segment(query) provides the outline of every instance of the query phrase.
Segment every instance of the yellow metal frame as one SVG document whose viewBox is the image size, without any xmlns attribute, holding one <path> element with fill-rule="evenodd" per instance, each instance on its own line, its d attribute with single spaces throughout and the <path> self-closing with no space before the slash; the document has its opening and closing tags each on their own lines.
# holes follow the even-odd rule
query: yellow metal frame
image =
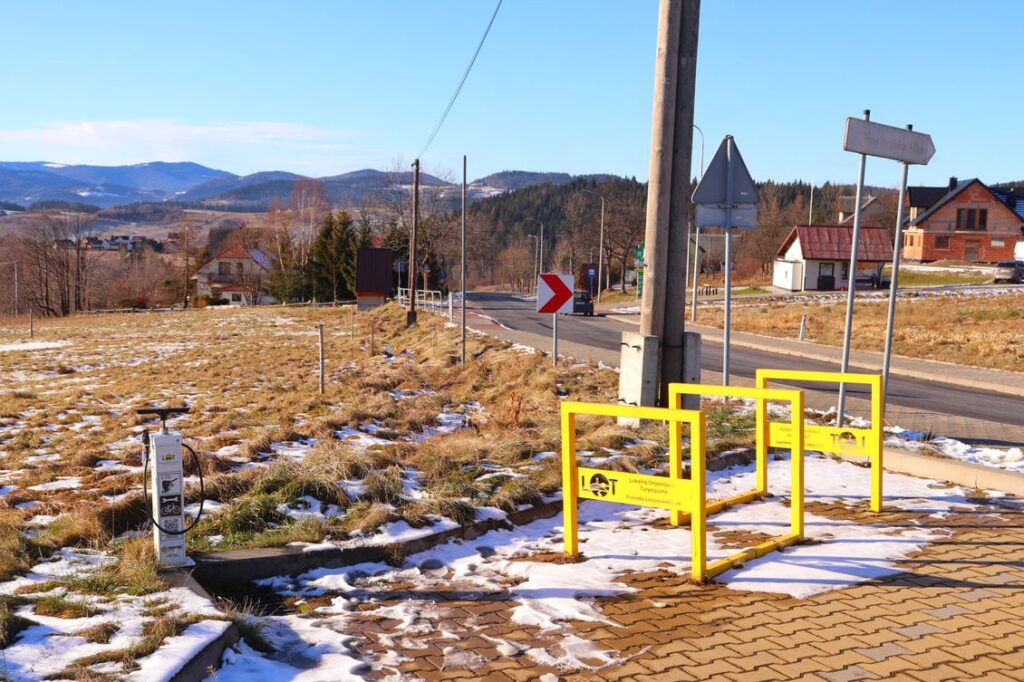
<svg viewBox="0 0 1024 682">
<path fill-rule="evenodd" d="M 755 400 L 757 408 L 756 415 L 767 414 L 767 401 L 784 401 L 790 403 L 793 417 L 788 427 L 800 435 L 791 451 L 791 489 L 790 493 L 791 525 L 789 534 L 777 537 L 711 564 L 708 568 L 710 575 L 716 575 L 734 565 L 803 540 L 804 528 L 804 461 L 803 432 L 804 392 L 798 389 L 776 389 L 674 383 L 669 385 L 669 405 L 677 408 L 682 405 L 684 395 L 706 395 L 727 398 L 745 398 Z M 706 514 L 711 515 L 733 506 L 764 498 L 768 493 L 767 470 L 767 458 L 769 434 L 767 421 L 758 418 L 756 422 L 756 487 L 752 490 L 724 499 L 705 503 Z M 672 525 L 679 525 L 687 520 L 682 512 L 672 512 Z M 682 471 L 681 461 L 672 460 L 670 450 L 670 472 Z M 691 470 L 694 464 L 691 453 Z"/>
<path fill-rule="evenodd" d="M 611 501 L 685 511 L 692 520 L 691 574 L 694 580 L 703 581 L 707 576 L 705 495 L 706 479 L 705 456 L 706 431 L 704 414 L 700 411 L 651 407 L 588 403 L 566 401 L 561 404 L 561 428 L 564 540 L 566 555 L 573 556 L 579 553 L 578 528 L 578 503 L 579 498 Z M 585 475 L 600 474 L 602 470 L 578 467 L 576 449 L 576 415 L 590 415 L 661 421 L 668 422 L 670 461 L 681 462 L 682 428 L 684 424 L 690 426 L 691 454 L 691 474 L 689 479 L 683 479 L 681 467 L 672 468 L 669 477 L 640 475 L 605 471 L 632 486 L 640 486 L 645 481 L 664 489 L 667 485 L 673 499 L 668 501 L 664 497 L 655 501 L 642 500 L 642 494 L 619 499 L 597 493 L 580 485 L 580 472 Z"/>
<path fill-rule="evenodd" d="M 759 460 L 759 489 L 727 500 L 720 500 L 708 505 L 706 497 L 706 422 L 704 412 L 680 409 L 683 393 L 697 393 L 756 398 L 761 404 L 769 400 L 788 400 L 797 416 L 791 427 L 802 436 L 803 391 L 791 389 L 741 389 L 673 384 L 670 389 L 671 408 L 645 407 L 563 401 L 561 410 L 564 545 L 566 554 L 573 557 L 579 553 L 578 522 L 578 499 L 592 499 L 669 509 L 674 524 L 689 522 L 691 529 L 691 576 L 696 582 L 709 579 L 737 565 L 800 541 L 803 536 L 803 457 L 802 438 L 798 438 L 793 449 L 793 487 L 791 497 L 791 532 L 778 537 L 711 563 L 707 559 L 707 517 L 730 506 L 762 497 L 766 490 L 767 446 Z M 669 429 L 669 475 L 665 477 L 615 472 L 578 466 L 576 448 L 576 415 L 591 415 L 661 421 L 667 422 Z M 682 428 L 684 424 L 690 427 L 690 477 L 682 478 Z M 767 440 L 766 425 L 759 434 L 758 443 Z"/>
<path fill-rule="evenodd" d="M 883 426 L 882 375 L 849 373 L 766 369 L 757 369 L 755 377 L 757 387 L 765 389 L 769 381 L 787 381 L 817 383 L 843 383 L 869 385 L 871 392 L 871 427 L 867 429 L 821 425 L 808 425 L 804 427 L 802 437 L 804 449 L 844 455 L 859 455 L 868 457 L 871 465 L 871 510 L 877 512 L 882 511 L 883 473 Z M 768 430 L 767 443 L 773 447 L 790 447 L 793 432 L 786 423 L 769 422 L 765 406 L 759 403 L 757 411 L 759 434 L 763 424 Z"/>
</svg>

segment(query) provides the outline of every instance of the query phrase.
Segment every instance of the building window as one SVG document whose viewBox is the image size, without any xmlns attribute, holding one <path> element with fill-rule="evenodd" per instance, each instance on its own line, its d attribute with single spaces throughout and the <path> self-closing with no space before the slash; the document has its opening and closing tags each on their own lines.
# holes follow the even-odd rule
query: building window
<svg viewBox="0 0 1024 682">
<path fill-rule="evenodd" d="M 842 280 L 849 281 L 849 262 L 844 261 L 842 264 Z"/>
<path fill-rule="evenodd" d="M 987 209 L 957 209 L 956 229 L 960 231 L 985 231 L 987 226 Z"/>
<path fill-rule="evenodd" d="M 991 242 L 991 248 L 1005 248 L 1005 241 L 1002 239 L 993 239 Z"/>
<path fill-rule="evenodd" d="M 231 275 L 231 263 L 224 261 L 218 261 L 218 275 Z"/>
<path fill-rule="evenodd" d="M 949 236 L 940 236 L 936 237 L 935 244 L 935 249 L 949 249 Z"/>
<path fill-rule="evenodd" d="M 913 235 L 911 234 L 905 234 L 904 237 L 904 245 L 905 247 L 912 246 L 913 244 Z"/>
</svg>

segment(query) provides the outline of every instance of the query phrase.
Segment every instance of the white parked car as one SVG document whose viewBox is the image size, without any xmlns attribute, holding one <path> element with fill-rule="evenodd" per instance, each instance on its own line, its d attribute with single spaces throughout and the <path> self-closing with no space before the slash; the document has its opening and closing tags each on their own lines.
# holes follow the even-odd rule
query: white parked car
<svg viewBox="0 0 1024 682">
<path fill-rule="evenodd" d="M 998 262 L 993 269 L 993 282 L 1001 282 L 1019 283 L 1024 282 L 1024 261 L 1017 261 L 1010 260 Z"/>
</svg>

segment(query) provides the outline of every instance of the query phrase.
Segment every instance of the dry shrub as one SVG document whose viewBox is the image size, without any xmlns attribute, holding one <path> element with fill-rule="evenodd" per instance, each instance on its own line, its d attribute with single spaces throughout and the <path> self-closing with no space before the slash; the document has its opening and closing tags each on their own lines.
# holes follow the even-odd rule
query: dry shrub
<svg viewBox="0 0 1024 682">
<path fill-rule="evenodd" d="M 402 481 L 403 477 L 402 469 L 393 466 L 386 469 L 372 472 L 365 476 L 363 483 L 365 491 L 363 497 L 370 502 L 395 505 L 400 503 L 404 490 Z"/>
<path fill-rule="evenodd" d="M 361 501 L 351 507 L 345 517 L 343 524 L 346 531 L 353 532 L 371 533 L 389 521 L 390 514 L 389 507 L 384 504 Z"/>
<path fill-rule="evenodd" d="M 281 463 L 259 472 L 252 482 L 251 493 L 258 495 L 276 495 L 283 503 L 295 503 L 298 499 L 308 496 L 329 504 L 345 507 L 349 505 L 350 501 L 345 493 L 333 480 L 309 471 L 308 467 L 290 463 Z"/>
<path fill-rule="evenodd" d="M 14 511 L 0 511 L 0 579 L 7 580 L 28 570 L 34 561 L 40 554 L 39 550 L 20 533 L 21 514 Z"/>
<path fill-rule="evenodd" d="M 542 502 L 540 488 L 536 482 L 528 478 L 510 478 L 502 484 L 500 488 L 489 498 L 488 505 L 510 512 L 515 511 L 519 506 L 524 504 L 536 506 Z"/>
<path fill-rule="evenodd" d="M 545 494 L 551 494 L 561 489 L 562 485 L 562 477 L 561 464 L 558 457 L 552 457 L 542 461 L 540 468 L 530 472 L 530 477 L 536 484 L 539 490 Z"/>
<path fill-rule="evenodd" d="M 106 542 L 110 536 L 99 515 L 94 510 L 91 514 L 78 512 L 61 514 L 53 521 L 47 525 L 37 540 L 40 544 L 56 549 L 69 546 L 82 547 L 96 547 Z"/>
<path fill-rule="evenodd" d="M 303 461 L 303 467 L 316 475 L 323 476 L 335 481 L 359 479 L 366 475 L 371 467 L 368 462 L 370 458 L 366 454 L 355 451 L 352 447 L 343 441 L 333 440 L 321 441 L 309 451 Z"/>
<path fill-rule="evenodd" d="M 144 495 L 140 492 L 120 500 L 106 507 L 93 510 L 91 515 L 103 529 L 105 538 L 116 537 L 126 532 L 139 529 L 148 522 L 148 509 Z"/>
</svg>

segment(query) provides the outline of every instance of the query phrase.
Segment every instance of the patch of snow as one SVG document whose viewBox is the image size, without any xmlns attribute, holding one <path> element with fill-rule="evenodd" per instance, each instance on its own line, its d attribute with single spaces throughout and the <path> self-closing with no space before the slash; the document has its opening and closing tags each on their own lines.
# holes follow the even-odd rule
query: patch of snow
<svg viewBox="0 0 1024 682">
<path fill-rule="evenodd" d="M 59 348 L 67 345 L 66 341 L 47 342 L 43 341 L 29 341 L 31 342 L 14 343 L 10 344 L 0 345 L 0 352 L 12 352 L 38 350 L 45 350 Z"/>
<path fill-rule="evenodd" d="M 80 477 L 62 477 L 50 482 L 28 487 L 29 490 L 43 491 L 64 490 L 77 488 L 81 487 L 81 481 Z"/>
</svg>

